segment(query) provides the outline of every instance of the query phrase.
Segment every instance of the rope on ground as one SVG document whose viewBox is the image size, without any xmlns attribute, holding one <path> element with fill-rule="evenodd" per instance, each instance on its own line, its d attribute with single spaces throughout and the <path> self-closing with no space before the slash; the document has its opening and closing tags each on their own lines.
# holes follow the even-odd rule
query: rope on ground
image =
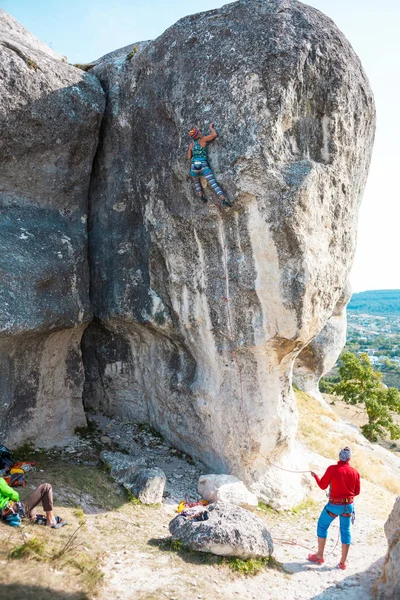
<svg viewBox="0 0 400 600">
<path fill-rule="evenodd" d="M 307 546 L 300 543 L 295 539 L 290 540 L 283 538 L 273 537 L 273 541 L 278 543 L 279 544 L 289 545 L 294 546 L 298 546 L 304 548 L 308 550 L 314 551 L 314 548 L 310 547 Z M 329 556 L 334 553 L 338 545 L 340 536 L 340 530 L 338 527 L 338 533 L 337 537 L 336 542 L 332 550 L 328 552 L 324 552 L 325 556 Z"/>
</svg>

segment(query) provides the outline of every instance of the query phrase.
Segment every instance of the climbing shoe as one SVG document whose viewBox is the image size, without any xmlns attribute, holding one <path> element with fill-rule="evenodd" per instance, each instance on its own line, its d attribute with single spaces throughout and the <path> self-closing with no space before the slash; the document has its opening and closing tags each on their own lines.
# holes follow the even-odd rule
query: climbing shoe
<svg viewBox="0 0 400 600">
<path fill-rule="evenodd" d="M 225 199 L 222 202 L 223 206 L 231 207 L 233 206 L 231 202 L 229 200 Z"/>
<path fill-rule="evenodd" d="M 208 198 L 207 200 L 206 196 L 203 195 L 202 194 L 201 199 L 203 203 L 207 203 L 208 202 Z"/>
</svg>

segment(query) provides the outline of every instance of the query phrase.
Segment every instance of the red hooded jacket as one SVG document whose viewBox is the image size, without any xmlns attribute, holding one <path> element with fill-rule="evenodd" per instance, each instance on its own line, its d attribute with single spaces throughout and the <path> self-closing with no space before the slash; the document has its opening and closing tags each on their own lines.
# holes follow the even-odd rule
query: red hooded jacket
<svg viewBox="0 0 400 600">
<path fill-rule="evenodd" d="M 315 479 L 319 487 L 324 490 L 330 485 L 330 499 L 336 500 L 341 499 L 345 499 L 352 500 L 356 496 L 360 494 L 360 476 L 357 470 L 350 466 L 348 462 L 339 461 L 336 465 L 330 465 L 321 479 L 315 474 Z"/>
</svg>

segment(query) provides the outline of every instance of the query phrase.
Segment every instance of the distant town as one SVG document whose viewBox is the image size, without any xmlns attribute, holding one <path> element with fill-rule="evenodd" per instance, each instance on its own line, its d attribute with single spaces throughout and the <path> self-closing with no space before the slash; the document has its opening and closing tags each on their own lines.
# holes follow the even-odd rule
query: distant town
<svg viewBox="0 0 400 600">
<path fill-rule="evenodd" d="M 382 373 L 384 384 L 400 389 L 400 290 L 376 290 L 354 294 L 348 306 L 347 315 L 348 320 L 346 345 L 343 351 L 349 351 L 356 354 L 367 353 L 374 368 Z M 334 376 L 337 372 L 337 366 L 328 374 Z"/>
</svg>

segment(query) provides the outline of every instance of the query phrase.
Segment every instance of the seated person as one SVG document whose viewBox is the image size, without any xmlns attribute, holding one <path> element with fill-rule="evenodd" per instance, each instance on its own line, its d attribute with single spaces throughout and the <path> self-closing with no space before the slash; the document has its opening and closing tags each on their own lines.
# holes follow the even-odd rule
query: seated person
<svg viewBox="0 0 400 600">
<path fill-rule="evenodd" d="M 28 496 L 26 500 L 22 502 L 19 501 L 19 493 L 8 485 L 4 479 L 0 477 L 0 516 L 8 521 L 8 516 L 13 514 L 18 515 L 23 518 L 25 517 L 35 521 L 37 520 L 35 508 L 41 503 L 46 514 L 46 526 L 55 527 L 58 523 L 58 519 L 54 516 L 53 509 L 53 495 L 52 486 L 47 483 L 42 484 Z"/>
</svg>

